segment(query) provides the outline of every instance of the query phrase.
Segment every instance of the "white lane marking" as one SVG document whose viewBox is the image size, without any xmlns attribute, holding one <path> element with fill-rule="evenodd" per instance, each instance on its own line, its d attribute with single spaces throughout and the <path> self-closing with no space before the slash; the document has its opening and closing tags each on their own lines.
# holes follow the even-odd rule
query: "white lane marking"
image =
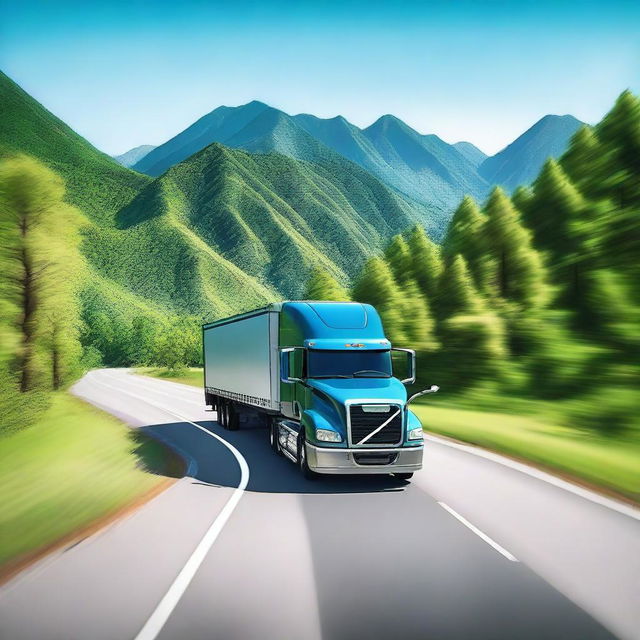
<svg viewBox="0 0 640 640">
<path fill-rule="evenodd" d="M 518 562 L 518 560 L 508 551 L 479 529 L 476 527 L 444 502 L 438 501 L 438 504 L 452 515 L 468 528 L 479 537 L 509 560 L 513 562 Z"/>
<path fill-rule="evenodd" d="M 372 437 L 376 434 L 395 418 L 400 412 L 400 409 L 399 409 L 381 425 L 358 442 L 357 445 L 361 445 L 368 441 Z"/>
<path fill-rule="evenodd" d="M 473 455 L 479 456 L 530 476 L 579 496 L 585 499 L 640 521 L 640 510 L 631 506 L 588 490 L 551 474 L 527 465 L 475 446 L 454 442 L 424 433 L 424 438 L 445 446 L 457 449 Z"/>
<path fill-rule="evenodd" d="M 160 632 L 185 592 L 215 541 L 235 509 L 245 490 L 249 479 L 249 467 L 243 455 L 231 444 L 216 434 L 211 432 L 189 419 L 170 409 L 154 403 L 139 395 L 113 386 L 100 380 L 95 380 L 95 375 L 93 381 L 130 396 L 135 397 L 150 405 L 160 409 L 192 425 L 206 434 L 216 439 L 229 449 L 236 459 L 239 465 L 241 473 L 240 483 L 211 525 L 149 618 L 136 636 L 134 640 L 154 640 Z"/>
</svg>

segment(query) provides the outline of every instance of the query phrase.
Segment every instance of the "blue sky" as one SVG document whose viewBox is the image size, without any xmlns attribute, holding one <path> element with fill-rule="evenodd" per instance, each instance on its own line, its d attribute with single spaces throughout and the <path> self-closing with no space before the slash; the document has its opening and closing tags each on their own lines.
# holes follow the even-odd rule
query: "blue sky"
<svg viewBox="0 0 640 640">
<path fill-rule="evenodd" d="M 310 112 L 325 118 L 341 114 L 359 126 L 366 126 L 385 113 L 394 113 L 422 133 L 436 133 L 449 142 L 468 139 L 487 152 L 495 153 L 546 113 L 570 113 L 587 122 L 597 122 L 624 88 L 640 91 L 640 3 L 615 0 L 591 2 L 536 1 L 526 2 L 487 1 L 389 2 L 224 2 L 180 1 L 45 2 L 0 0 L 0 68 L 87 139 L 107 153 L 119 153 L 142 143 L 160 144 L 218 105 L 239 105 L 256 98 L 290 113 Z"/>
</svg>

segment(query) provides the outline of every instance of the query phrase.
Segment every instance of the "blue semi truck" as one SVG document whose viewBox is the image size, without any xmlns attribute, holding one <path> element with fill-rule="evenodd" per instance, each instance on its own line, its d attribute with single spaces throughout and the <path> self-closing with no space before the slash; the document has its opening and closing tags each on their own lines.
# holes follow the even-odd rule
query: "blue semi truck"
<svg viewBox="0 0 640 640">
<path fill-rule="evenodd" d="M 271 448 L 297 464 L 308 479 L 321 474 L 391 474 L 406 480 L 422 466 L 423 436 L 421 422 L 407 406 L 414 397 L 439 390 L 435 385 L 407 399 L 405 385 L 415 382 L 415 351 L 394 348 L 385 335 L 379 314 L 370 304 L 302 301 L 274 303 L 264 308 L 204 325 L 203 334 L 205 403 L 218 413 L 218 419 L 224 428 L 234 430 L 245 420 L 258 418 L 268 425 Z M 405 370 L 400 379 L 394 376 L 394 367 Z"/>
</svg>

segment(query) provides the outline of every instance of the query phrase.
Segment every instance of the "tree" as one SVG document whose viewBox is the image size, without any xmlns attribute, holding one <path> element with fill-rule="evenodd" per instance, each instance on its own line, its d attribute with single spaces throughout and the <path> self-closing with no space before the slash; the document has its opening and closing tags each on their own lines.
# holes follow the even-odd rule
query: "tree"
<svg viewBox="0 0 640 640">
<path fill-rule="evenodd" d="M 475 288 L 465 260 L 459 253 L 449 260 L 441 277 L 437 300 L 439 316 L 445 318 L 455 315 L 463 315 L 478 314 L 486 312 L 486 306 Z"/>
<path fill-rule="evenodd" d="M 349 293 L 333 278 L 329 272 L 321 268 L 315 268 L 312 273 L 308 282 L 306 291 L 304 295 L 304 300 L 349 301 Z"/>
<path fill-rule="evenodd" d="M 463 385 L 476 380 L 496 376 L 502 368 L 505 351 L 505 333 L 503 321 L 494 314 L 489 312 L 483 299 L 476 290 L 464 258 L 459 254 L 449 259 L 441 278 L 438 300 L 440 314 L 439 334 L 442 347 L 441 356 L 443 375 L 448 376 L 452 383 Z"/>
<path fill-rule="evenodd" d="M 400 289 L 402 301 L 403 329 L 408 344 L 412 349 L 431 351 L 437 348 L 437 341 L 434 335 L 434 321 L 432 317 L 428 301 L 421 292 L 415 280 L 407 279 Z"/>
<path fill-rule="evenodd" d="M 456 210 L 450 223 L 443 244 L 443 254 L 445 263 L 452 261 L 457 255 L 461 255 L 465 260 L 474 280 L 476 287 L 482 291 L 486 291 L 488 286 L 488 275 L 485 262 L 486 242 L 483 232 L 486 223 L 486 219 L 471 196 L 465 196 Z"/>
<path fill-rule="evenodd" d="M 423 227 L 419 225 L 415 225 L 409 234 L 408 243 L 411 259 L 413 277 L 423 295 L 430 301 L 434 298 L 437 292 L 439 279 L 441 275 L 443 267 L 439 249 L 427 236 Z"/>
<path fill-rule="evenodd" d="M 623 209 L 633 205 L 640 205 L 640 99 L 627 90 L 621 93 L 612 109 L 596 127 L 596 133 L 601 149 L 606 160 L 606 167 L 605 171 L 594 177 L 601 180 L 606 188 L 610 189 L 618 206 Z"/>
<path fill-rule="evenodd" d="M 78 211 L 64 202 L 64 184 L 59 176 L 32 158 L 21 155 L 3 161 L 0 167 L 0 244 L 4 248 L 0 260 L 0 289 L 12 308 L 7 325 L 21 337 L 16 357 L 20 391 L 30 391 L 49 377 L 53 388 L 59 388 L 68 374 L 77 366 L 80 352 L 78 337 L 79 313 L 78 286 L 82 263 L 79 251 L 79 230 L 81 218 Z"/>
<path fill-rule="evenodd" d="M 515 303 L 526 309 L 542 306 L 548 301 L 549 291 L 545 281 L 545 273 L 540 256 L 532 246 L 530 233 L 521 224 L 518 213 L 508 197 L 501 188 L 497 187 L 492 191 L 484 210 L 487 220 L 484 230 L 484 236 L 487 249 L 487 272 L 492 294 L 507 301 Z"/>
<path fill-rule="evenodd" d="M 386 335 L 393 343 L 404 344 L 408 340 L 404 332 L 404 321 L 402 315 L 402 297 L 398 286 L 389 267 L 384 260 L 378 257 L 369 259 L 365 264 L 362 271 L 355 284 L 352 293 L 352 299 L 373 305 L 381 315 Z"/>
<path fill-rule="evenodd" d="M 410 280 L 412 276 L 412 259 L 410 250 L 408 245 L 401 235 L 395 235 L 391 240 L 385 252 L 385 258 L 388 265 L 391 269 L 396 280 L 401 286 Z"/>
<path fill-rule="evenodd" d="M 525 221 L 533 232 L 535 247 L 544 252 L 547 258 L 547 263 L 555 282 L 561 286 L 561 298 L 563 304 L 572 306 L 580 294 L 585 266 L 588 262 L 590 256 L 584 241 L 584 231 L 589 223 L 590 210 L 587 203 L 560 166 L 554 159 L 548 159 L 533 186 L 534 194 L 527 205 Z"/>
<path fill-rule="evenodd" d="M 590 177 L 595 173 L 595 169 L 601 161 L 600 156 L 599 143 L 592 127 L 583 124 L 573 136 L 567 150 L 562 157 L 560 162 L 564 171 L 584 195 L 591 197 L 597 196 L 598 187 L 595 191 L 590 188 Z"/>
</svg>

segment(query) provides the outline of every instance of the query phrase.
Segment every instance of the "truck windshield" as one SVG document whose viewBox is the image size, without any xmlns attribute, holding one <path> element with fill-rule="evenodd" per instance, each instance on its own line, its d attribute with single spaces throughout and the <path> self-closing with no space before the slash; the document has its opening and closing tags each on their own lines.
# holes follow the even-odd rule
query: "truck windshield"
<svg viewBox="0 0 640 640">
<path fill-rule="evenodd" d="M 388 378 L 392 376 L 390 350 L 362 351 L 322 350 L 309 350 L 307 362 L 307 377 L 312 378 L 350 378 L 357 377 Z"/>
</svg>

